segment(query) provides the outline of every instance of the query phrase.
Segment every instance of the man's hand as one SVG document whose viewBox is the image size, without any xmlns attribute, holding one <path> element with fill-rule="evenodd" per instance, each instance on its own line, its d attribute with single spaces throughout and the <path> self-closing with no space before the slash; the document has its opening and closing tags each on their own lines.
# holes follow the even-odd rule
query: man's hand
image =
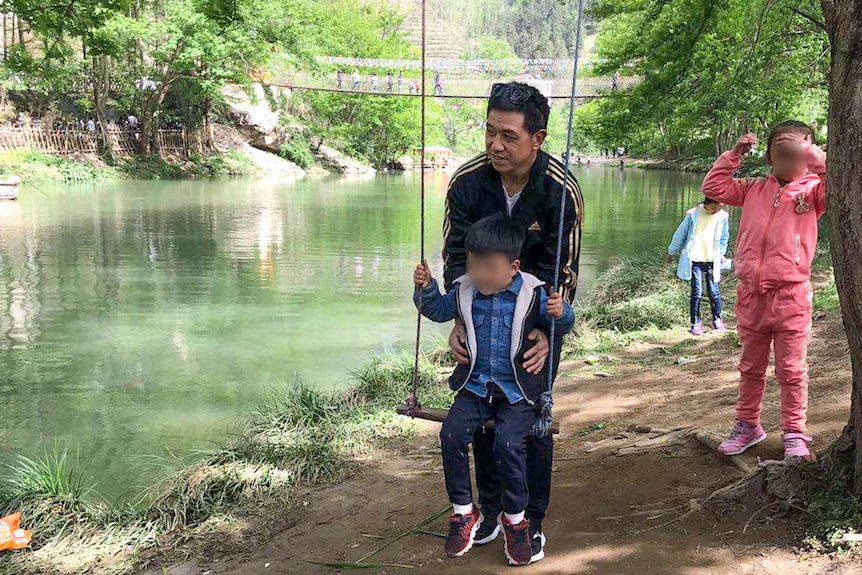
<svg viewBox="0 0 862 575">
<path fill-rule="evenodd" d="M 456 361 L 460 364 L 466 365 L 469 364 L 469 356 L 466 344 L 466 332 L 464 326 L 460 321 L 456 320 L 455 325 L 449 337 L 449 346 Z"/>
<path fill-rule="evenodd" d="M 561 318 L 564 313 L 564 309 L 562 297 L 558 292 L 552 291 L 549 296 L 546 308 L 548 314 L 557 319 Z"/>
<path fill-rule="evenodd" d="M 414 272 L 413 278 L 415 286 L 424 289 L 425 289 L 431 286 L 432 276 L 430 270 L 425 262 L 418 264 Z"/>
<path fill-rule="evenodd" d="M 668 253 L 669 254 L 666 254 L 665 262 L 669 265 L 673 264 L 674 260 L 674 256 L 673 255 Z"/>
<path fill-rule="evenodd" d="M 548 336 L 540 328 L 534 328 L 527 336 L 527 340 L 535 342 L 535 345 L 524 353 L 524 359 L 523 368 L 529 373 L 534 375 L 540 373 L 545 366 L 549 350 Z"/>
<path fill-rule="evenodd" d="M 748 133 L 740 137 L 732 150 L 742 156 L 748 153 L 757 143 L 757 139 L 756 135 L 752 133 Z"/>
</svg>

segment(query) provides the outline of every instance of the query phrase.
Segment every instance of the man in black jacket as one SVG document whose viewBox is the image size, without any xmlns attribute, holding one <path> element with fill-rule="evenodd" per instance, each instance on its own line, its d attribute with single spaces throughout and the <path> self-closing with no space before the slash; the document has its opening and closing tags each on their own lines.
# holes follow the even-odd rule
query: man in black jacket
<svg viewBox="0 0 862 575">
<path fill-rule="evenodd" d="M 584 199 L 574 175 L 564 173 L 564 165 L 541 149 L 547 134 L 547 123 L 550 110 L 547 99 L 531 85 L 513 83 L 493 85 L 488 104 L 484 153 L 467 162 L 453 174 L 447 195 L 444 225 L 444 286 L 449 291 L 454 280 L 466 272 L 465 236 L 471 224 L 489 215 L 504 212 L 523 226 L 528 236 L 521 254 L 522 269 L 552 285 L 557 255 L 560 260 L 560 292 L 571 304 L 576 291 Z M 526 513 L 529 520 L 534 562 L 543 559 L 545 539 L 542 522 L 549 502 L 553 444 L 550 433 L 540 437 L 538 433 L 528 437 L 526 444 L 530 500 Z M 476 535 L 475 545 L 487 543 L 498 537 L 499 529 L 495 520 L 500 510 L 501 486 L 492 452 L 493 430 L 479 429 L 473 443 L 479 501 L 486 519 Z M 548 357 L 548 334 L 536 329 L 527 338 L 536 343 L 525 355 L 524 369 L 534 374 L 541 371 Z M 461 363 L 469 363 L 464 327 L 456 323 L 449 340 L 455 358 Z M 565 194 L 562 250 L 557 254 L 561 194 Z M 562 338 L 557 336 L 554 343 L 553 371 L 555 376 L 559 363 Z"/>
</svg>

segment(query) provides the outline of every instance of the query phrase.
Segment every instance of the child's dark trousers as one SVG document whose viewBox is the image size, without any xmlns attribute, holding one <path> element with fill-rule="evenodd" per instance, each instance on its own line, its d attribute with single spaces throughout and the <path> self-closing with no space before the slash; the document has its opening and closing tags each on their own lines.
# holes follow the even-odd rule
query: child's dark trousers
<svg viewBox="0 0 862 575">
<path fill-rule="evenodd" d="M 535 408 L 524 399 L 511 405 L 498 387 L 492 385 L 487 397 L 482 398 L 464 389 L 458 393 L 440 432 L 443 463 L 447 491 L 451 504 L 466 505 L 473 501 L 468 450 L 468 446 L 473 440 L 474 433 L 489 419 L 495 419 L 495 427 L 493 452 L 502 485 L 502 503 L 503 511 L 514 514 L 525 510 L 529 499 L 527 485 L 527 468 L 525 439 L 536 418 Z"/>
</svg>

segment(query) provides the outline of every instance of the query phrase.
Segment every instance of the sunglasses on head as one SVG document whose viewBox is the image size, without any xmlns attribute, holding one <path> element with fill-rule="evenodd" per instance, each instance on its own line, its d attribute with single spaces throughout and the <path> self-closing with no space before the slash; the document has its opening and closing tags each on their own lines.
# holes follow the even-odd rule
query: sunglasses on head
<svg viewBox="0 0 862 575">
<path fill-rule="evenodd" d="M 537 92 L 534 88 L 504 83 L 496 83 L 492 86 L 490 96 L 493 98 L 508 96 L 510 103 L 516 106 L 522 106 L 528 101 L 535 96 Z"/>
</svg>

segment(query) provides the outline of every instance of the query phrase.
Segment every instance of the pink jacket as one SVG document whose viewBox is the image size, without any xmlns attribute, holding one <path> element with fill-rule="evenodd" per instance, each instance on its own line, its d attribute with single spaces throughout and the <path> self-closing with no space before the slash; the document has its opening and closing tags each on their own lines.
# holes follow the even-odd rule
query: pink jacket
<svg viewBox="0 0 862 575">
<path fill-rule="evenodd" d="M 702 184 L 702 191 L 706 196 L 732 206 L 743 206 L 743 211 L 734 254 L 737 278 L 753 293 L 763 293 L 783 285 L 809 281 L 818 235 L 817 219 L 825 212 L 825 154 L 813 165 L 809 166 L 810 173 L 781 187 L 774 175 L 763 178 L 734 179 L 733 175 L 741 163 L 742 157 L 734 151 L 727 151 L 718 158 Z"/>
</svg>

